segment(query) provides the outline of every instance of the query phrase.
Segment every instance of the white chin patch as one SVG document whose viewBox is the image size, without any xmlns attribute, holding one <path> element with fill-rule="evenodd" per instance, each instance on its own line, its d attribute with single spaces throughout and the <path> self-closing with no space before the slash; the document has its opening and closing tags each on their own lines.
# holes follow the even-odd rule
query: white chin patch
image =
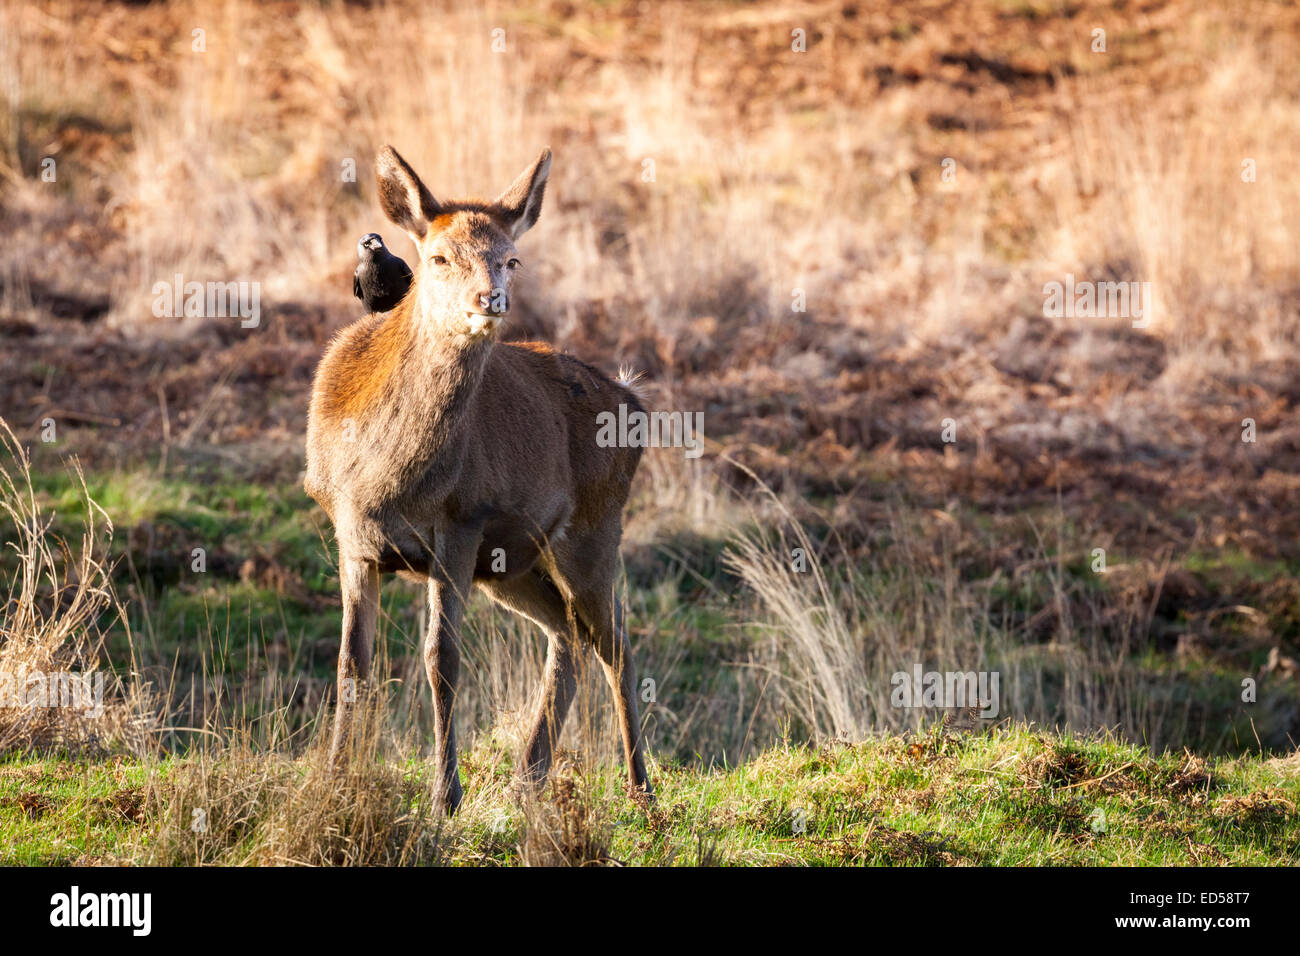
<svg viewBox="0 0 1300 956">
<path fill-rule="evenodd" d="M 495 315 L 466 314 L 467 329 L 468 334 L 472 336 L 488 335 L 495 332 L 500 323 L 500 317 Z"/>
</svg>

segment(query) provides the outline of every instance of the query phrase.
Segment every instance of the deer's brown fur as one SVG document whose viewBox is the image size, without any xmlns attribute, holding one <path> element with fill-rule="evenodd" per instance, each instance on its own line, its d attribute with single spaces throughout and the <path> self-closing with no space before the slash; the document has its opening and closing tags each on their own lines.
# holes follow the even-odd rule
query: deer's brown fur
<svg viewBox="0 0 1300 956">
<path fill-rule="evenodd" d="M 396 572 L 428 583 L 430 610 L 424 653 L 434 704 L 435 752 L 446 808 L 454 811 L 462 795 L 456 765 L 453 707 L 459 670 L 459 628 L 465 600 L 473 585 L 541 626 L 548 636 L 547 662 L 523 762 L 525 777 L 542 782 L 576 685 L 575 668 L 586 647 L 594 648 L 613 690 L 631 784 L 649 795 L 635 696 L 635 671 L 615 589 L 622 511 L 640 455 L 637 448 L 602 448 L 595 442 L 599 412 L 642 408 L 635 394 L 591 366 L 541 344 L 499 344 L 496 333 L 506 308 L 516 239 L 537 220 L 550 164 L 549 149 L 495 202 L 439 203 L 395 150 L 385 147 L 376 162 L 380 199 L 388 218 L 408 232 L 421 253 L 411 291 L 391 313 L 365 317 L 336 336 L 317 370 L 308 427 L 306 488 L 330 516 L 336 530 L 344 619 L 338 671 L 340 686 L 367 679 L 376 624 L 380 573 Z M 343 760 L 353 715 L 350 695 L 340 692 L 334 735 L 334 756 Z"/>
</svg>

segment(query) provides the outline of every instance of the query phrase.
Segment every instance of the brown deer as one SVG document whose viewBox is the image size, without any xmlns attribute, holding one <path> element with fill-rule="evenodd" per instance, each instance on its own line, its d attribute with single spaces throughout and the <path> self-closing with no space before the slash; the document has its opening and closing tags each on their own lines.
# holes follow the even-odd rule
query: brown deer
<svg viewBox="0 0 1300 956">
<path fill-rule="evenodd" d="M 376 159 L 379 199 L 387 217 L 410 236 L 420 256 L 406 297 L 387 315 L 369 315 L 338 333 L 316 371 L 308 425 L 306 491 L 325 509 L 335 528 L 343 612 L 333 757 L 345 760 L 356 695 L 343 692 L 368 678 L 379 607 L 380 574 L 393 573 L 428 583 L 429 615 L 423 655 L 433 700 L 436 763 L 443 808 L 453 813 L 461 801 L 453 716 L 460 662 L 459 631 L 466 598 L 475 583 L 497 602 L 535 622 L 548 635 L 547 659 L 521 767 L 524 780 L 540 786 L 548 774 L 554 748 L 576 688 L 576 667 L 586 644 L 595 650 L 612 690 L 631 786 L 649 798 L 635 693 L 635 669 L 615 585 L 624 504 L 641 454 L 638 448 L 600 447 L 596 442 L 598 413 L 642 407 L 634 392 L 589 365 L 542 345 L 497 342 L 513 273 L 520 264 L 514 242 L 538 221 L 551 162 L 549 148 L 495 201 L 438 201 L 397 151 L 385 146 Z"/>
</svg>

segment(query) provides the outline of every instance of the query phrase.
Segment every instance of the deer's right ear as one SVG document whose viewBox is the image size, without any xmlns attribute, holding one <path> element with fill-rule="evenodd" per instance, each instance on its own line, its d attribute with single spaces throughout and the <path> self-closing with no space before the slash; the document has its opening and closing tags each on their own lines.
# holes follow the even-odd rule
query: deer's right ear
<svg viewBox="0 0 1300 956">
<path fill-rule="evenodd" d="M 417 244 L 426 234 L 429 224 L 439 213 L 439 205 L 411 167 L 391 146 L 385 145 L 376 156 L 376 175 L 380 204 L 388 218 L 396 225 L 408 233 Z"/>
</svg>

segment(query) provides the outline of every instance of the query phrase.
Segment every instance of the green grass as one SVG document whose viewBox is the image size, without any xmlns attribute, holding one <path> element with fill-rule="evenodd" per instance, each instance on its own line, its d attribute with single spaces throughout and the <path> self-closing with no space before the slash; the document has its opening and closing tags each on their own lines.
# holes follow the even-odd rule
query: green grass
<svg viewBox="0 0 1300 956">
<path fill-rule="evenodd" d="M 153 469 L 139 468 L 87 474 L 89 496 L 109 515 L 116 529 L 111 548 L 115 586 L 127 599 L 135 639 L 157 660 L 176 661 L 179 671 L 194 670 L 201 654 L 229 664 L 239 674 L 255 651 L 271 641 L 284 640 L 296 656 L 300 646 L 338 634 L 339 616 L 333 605 L 337 592 L 327 528 L 321 529 L 324 518 L 298 486 L 260 485 L 220 476 L 210 483 L 159 477 Z M 79 537 L 86 514 L 85 497 L 69 473 L 50 467 L 33 480 L 42 507 L 55 516 L 52 532 L 74 542 Z M 126 655 L 125 633 L 118 628 L 111 633 L 108 652 L 119 660 Z M 0 569 L 9 574 L 14 555 L 0 555 Z M 196 570 L 194 549 L 203 549 L 203 570 Z M 316 672 L 319 662 L 311 659 L 306 670 Z M 219 635 L 215 649 L 209 635 Z"/>
<path fill-rule="evenodd" d="M 855 746 L 777 747 L 736 770 L 706 774 L 683 770 L 661 770 L 660 798 L 668 823 L 653 835 L 633 830 L 616 838 L 614 855 L 645 862 L 702 834 L 717 862 L 746 864 L 847 865 L 1180 865 L 1197 863 L 1276 864 L 1300 860 L 1300 820 L 1294 809 L 1300 797 L 1300 766 L 1242 758 L 1215 764 L 1207 782 L 1182 781 L 1183 757 L 1153 757 L 1141 748 L 1096 739 L 1087 741 L 1015 731 L 984 736 L 933 733 L 911 739 L 891 738 Z M 1276 800 L 1236 811 L 1234 800 L 1269 793 Z"/>
<path fill-rule="evenodd" d="M 985 734 L 951 733 L 938 727 L 924 734 L 821 747 L 777 746 L 739 767 L 713 770 L 656 765 L 657 805 L 648 813 L 622 793 L 618 767 L 591 771 L 526 813 L 509 793 L 510 757 L 486 741 L 463 756 L 466 802 L 443 836 L 442 858 L 453 864 L 511 865 L 521 861 L 531 827 L 573 853 L 570 863 L 617 862 L 634 865 L 1130 865 L 1294 865 L 1300 862 L 1300 762 L 1252 757 L 1205 762 L 1181 755 L 1159 755 L 1102 737 L 1057 736 L 1016 727 Z M 151 763 L 12 759 L 0 765 L 0 863 L 56 863 L 86 858 L 136 863 L 161 820 L 164 803 L 137 797 L 146 784 L 163 792 L 186 760 Z M 408 779 L 426 777 L 425 764 L 409 759 L 403 767 Z M 135 817 L 114 807 L 144 807 Z M 392 813 L 414 812 L 411 801 Z"/>
<path fill-rule="evenodd" d="M 169 772 L 170 761 L 143 763 L 122 756 L 103 761 L 47 757 L 39 759 L 12 758 L 0 764 L 0 865 L 52 865 L 89 864 L 125 860 L 139 828 L 138 817 L 144 806 L 144 786 L 150 777 Z"/>
<path fill-rule="evenodd" d="M 1225 577 L 1243 579 L 1256 583 L 1268 582 L 1300 574 L 1300 563 L 1281 559 L 1259 559 L 1238 548 L 1225 548 L 1213 552 L 1198 550 L 1188 553 L 1182 563 L 1190 571 L 1201 574 L 1209 578 Z"/>
<path fill-rule="evenodd" d="M 226 463 L 186 469 L 189 479 L 161 475 L 155 463 L 141 462 L 87 473 L 88 491 L 115 523 L 113 581 L 127 608 L 137 657 L 165 687 L 170 675 L 213 675 L 248 686 L 268 677 L 329 681 L 334 672 L 341 615 L 328 521 L 289 476 L 255 483 Z M 671 662 L 674 707 L 690 712 L 694 702 L 737 697 L 738 667 L 764 637 L 742 583 L 720 561 L 726 538 L 683 531 L 626 551 L 629 620 L 641 660 L 655 665 L 657 679 Z M 1144 637 L 1127 647 L 1132 662 L 1125 674 L 1143 701 L 1167 701 L 1170 726 L 1185 734 L 1176 741 L 1197 749 L 1229 752 L 1250 746 L 1257 732 L 1269 747 L 1285 747 L 1286 713 L 1296 697 L 1292 683 L 1276 679 L 1261 681 L 1259 704 L 1242 708 L 1240 679 L 1260 672 L 1271 644 L 1259 638 L 1237 640 L 1237 632 L 1251 623 L 1239 614 L 1215 617 L 1216 638 L 1205 642 L 1206 653 L 1171 657 Z M 1061 589 L 1080 608 L 1107 608 L 1124 577 L 1093 574 L 1087 564 L 1090 535 L 1050 510 L 1005 519 L 976 510 L 960 513 L 954 541 L 965 543 L 957 567 L 966 600 L 986 601 L 990 631 L 1014 631 L 1053 606 Z M 1245 555 L 1191 553 L 1179 557 L 1177 564 L 1203 581 L 1221 607 L 1256 602 L 1240 582 L 1273 578 L 1267 600 L 1259 602 L 1274 633 L 1284 637 L 1296 630 L 1298 593 L 1283 591 L 1293 569 L 1281 562 L 1252 563 Z M 35 487 L 45 509 L 56 516 L 54 532 L 75 542 L 85 521 L 85 500 L 72 474 L 50 462 L 36 472 Z M 918 568 L 889 560 L 891 552 L 927 546 L 914 540 L 893 540 L 906 522 L 881 527 L 874 545 L 882 560 L 860 564 L 854 586 L 866 601 L 897 590 Z M 392 579 L 383 586 L 387 651 L 395 658 L 417 653 L 416 621 L 425 598 L 420 588 Z M 1040 648 L 1037 642 L 1059 637 L 1047 616 L 1047 630 L 1015 632 L 1011 641 L 1022 655 L 1041 657 L 1042 685 L 1058 693 L 1071 661 L 1052 659 L 1056 643 Z M 130 660 L 126 633 L 120 626 L 110 627 L 107 652 L 119 664 Z M 1025 559 L 1009 572 L 988 558 L 1010 539 Z M 722 755 L 711 741 L 681 741 L 674 756 Z M 477 601 L 470 609 L 469 628 L 493 640 Z M 1192 625 L 1181 617 L 1159 622 L 1168 634 L 1188 630 Z M 11 578 L 14 554 L 0 551 L 0 577 Z M 1023 715 L 1054 724 L 1060 713 L 1043 708 Z M 1109 613 L 1102 628 L 1123 628 L 1127 615 Z M 192 551 L 205 550 L 206 571 L 192 569 Z M 1128 639 L 1119 629 L 1101 634 L 1111 646 Z M 937 577 L 923 584 L 931 594 L 944 586 Z M 1129 728 L 1134 738 L 1147 739 L 1138 725 Z M 1124 563 L 1112 548 L 1111 564 Z"/>
<path fill-rule="evenodd" d="M 543 855 L 646 864 L 694 863 L 827 865 L 1276 864 L 1300 862 L 1300 764 L 1270 758 L 1284 751 L 1294 686 L 1279 678 L 1262 679 L 1257 704 L 1240 702 L 1240 678 L 1260 670 L 1264 645 L 1256 642 L 1174 656 L 1150 640 L 1129 645 L 1115 692 L 1132 703 L 1124 730 L 1141 739 L 1152 720 L 1179 747 L 1229 755 L 1202 766 L 1197 758 L 1154 754 L 1128 743 L 1009 730 L 973 735 L 940 732 L 815 749 L 772 741 L 801 736 L 799 718 L 762 699 L 763 675 L 746 666 L 772 628 L 719 558 L 726 540 L 683 532 L 628 551 L 627 608 L 642 675 L 656 678 L 661 702 L 646 708 L 656 759 L 657 807 L 648 815 L 623 794 L 617 767 L 594 769 L 535 808 L 522 810 L 509 794 L 512 756 L 484 727 L 463 727 L 466 803 L 442 840 L 438 861 L 508 865 L 536 860 L 536 833 L 566 832 L 559 852 L 548 842 Z M 217 678 L 225 696 L 216 729 L 280 722 L 295 734 L 312 731 L 324 687 L 332 687 L 340 619 L 328 528 L 318 510 L 288 478 L 258 485 L 221 470 L 194 481 L 159 476 L 155 468 L 139 466 L 88 474 L 89 492 L 116 523 L 114 582 L 128 609 L 137 657 L 160 687 L 168 674 Z M 165 739 L 179 755 L 150 761 L 11 757 L 0 763 L 0 863 L 142 862 L 163 834 L 189 833 L 166 794 L 189 785 L 199 761 L 183 748 L 197 741 L 180 732 Z M 991 629 L 1029 620 L 1062 588 L 1083 609 L 1107 606 L 1112 580 L 1079 563 L 1089 536 L 1075 527 L 1046 536 L 1063 557 L 1059 565 L 1025 522 L 971 512 L 960 525 L 974 535 L 953 579 L 966 600 L 984 600 Z M 890 561 L 888 555 L 919 547 L 902 521 L 882 529 L 874 550 L 888 554 L 854 565 L 853 587 L 864 601 L 911 595 L 887 613 L 912 614 L 911 596 L 938 594 L 943 581 L 922 577 L 916 594 L 901 586 L 929 569 Z M 1046 698 L 1037 706 L 1047 724 L 1078 665 L 1057 632 L 1017 636 L 1017 658 Z M 1187 554 L 1178 563 L 1234 604 L 1241 581 L 1284 588 L 1290 567 L 1236 556 Z M 384 586 L 381 636 L 392 660 L 417 655 L 415 621 L 424 596 L 418 587 L 392 581 Z M 36 485 L 60 536 L 79 539 L 86 506 L 70 474 L 46 467 Z M 421 759 L 386 767 L 412 788 L 389 786 L 375 803 L 414 815 L 428 771 Z M 490 641 L 538 639 L 501 628 L 481 601 L 469 613 L 466 643 L 479 655 Z M 1018 529 L 1025 560 L 1009 575 L 987 561 L 983 544 Z M 264 774 L 267 806 L 293 793 L 294 779 L 310 777 L 304 757 L 295 766 Z M 256 820 L 230 846 L 200 859 L 256 859 Z M 187 712 L 187 686 L 174 686 L 169 723 L 180 726 L 212 719 Z M 239 778 L 278 759 L 253 752 L 227 768 Z M 118 666 L 126 662 L 126 634 L 110 630 L 107 653 Z M 206 572 L 189 567 L 194 546 L 207 551 Z M 738 767 L 725 759 L 741 751 L 737 725 L 750 748 Z M 766 705 L 752 742 L 744 724 Z M 1179 633 L 1189 624 L 1169 617 L 1160 626 Z M 1226 621 L 1216 633 L 1236 635 L 1241 622 Z M 1268 753 L 1246 757 L 1260 734 Z M 290 693 L 310 681 L 313 695 Z M 285 692 L 262 695 L 266 681 Z"/>
</svg>

